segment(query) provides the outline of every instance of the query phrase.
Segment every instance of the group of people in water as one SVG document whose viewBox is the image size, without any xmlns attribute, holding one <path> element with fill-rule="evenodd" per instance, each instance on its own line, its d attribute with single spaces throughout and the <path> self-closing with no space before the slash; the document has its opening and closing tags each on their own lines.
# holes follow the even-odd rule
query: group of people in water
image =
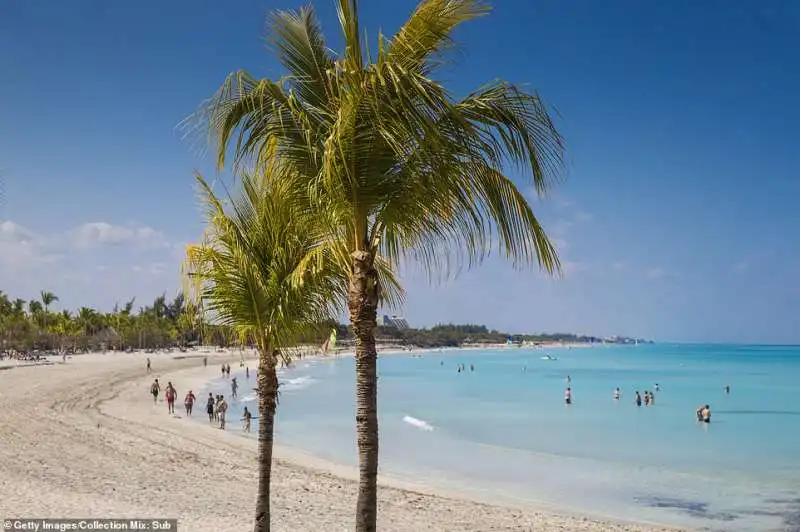
<svg viewBox="0 0 800 532">
<path fill-rule="evenodd" d="M 228 404 L 223 394 L 215 395 L 209 392 L 206 409 L 210 423 L 216 423 L 220 429 L 224 430 L 226 425 L 226 414 L 228 410 Z M 177 391 L 170 380 L 164 390 L 164 399 L 168 405 L 168 414 L 175 414 L 174 406 L 177 398 Z M 187 417 L 191 417 L 196 397 L 191 389 L 183 399 Z M 252 414 L 245 405 L 242 415 L 243 430 L 249 433 L 251 429 Z M 150 391 L 156 405 L 162 390 L 157 377 L 151 385 Z M 231 381 L 231 397 L 235 400 L 238 395 L 238 386 L 237 378 L 233 377 Z M 222 364 L 222 374 L 225 378 L 230 376 L 230 364 Z M 146 363 L 147 374 L 152 373 L 152 364 L 148 357 Z M 207 366 L 207 357 L 203 357 L 204 366 Z M 249 366 L 246 370 L 246 377 L 249 378 Z"/>
<path fill-rule="evenodd" d="M 637 407 L 655 405 L 655 392 L 660 392 L 660 387 L 657 382 L 654 387 L 653 391 L 645 390 L 643 394 L 636 390 L 634 397 L 634 403 Z M 696 413 L 697 420 L 704 423 L 710 423 L 711 419 L 711 412 L 710 405 L 704 404 L 697 408 Z M 571 384 L 571 377 L 568 375 L 566 379 L 568 385 L 564 395 L 566 404 L 571 406 L 573 399 Z M 622 392 L 618 386 L 613 393 L 613 397 L 614 401 L 620 401 L 622 397 Z M 730 393 L 730 386 L 726 384 L 724 391 L 726 395 Z"/>
</svg>

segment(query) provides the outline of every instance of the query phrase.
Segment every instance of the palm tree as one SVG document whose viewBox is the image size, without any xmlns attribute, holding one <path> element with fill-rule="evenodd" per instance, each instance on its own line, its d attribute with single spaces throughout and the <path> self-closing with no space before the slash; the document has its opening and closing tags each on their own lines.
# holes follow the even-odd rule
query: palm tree
<svg viewBox="0 0 800 532">
<path fill-rule="evenodd" d="M 231 199 L 231 205 L 227 210 L 202 177 L 197 176 L 208 208 L 208 227 L 205 242 L 188 248 L 185 272 L 189 281 L 188 294 L 219 323 L 253 341 L 259 352 L 258 401 L 260 417 L 258 430 L 259 452 L 259 483 L 256 507 L 255 532 L 270 531 L 270 482 L 274 424 L 278 387 L 276 368 L 279 362 L 290 363 L 290 355 L 285 349 L 293 345 L 299 336 L 334 316 L 335 302 L 342 301 L 347 279 L 339 270 L 323 267 L 312 271 L 304 267 L 304 261 L 315 244 L 317 231 L 311 222 L 288 196 L 289 187 L 264 177 L 244 175 L 241 180 L 241 192 Z"/>
<path fill-rule="evenodd" d="M 60 299 L 52 292 L 43 290 L 40 293 L 40 297 L 42 302 L 44 306 L 44 328 L 47 329 L 47 321 L 49 310 L 49 306 Z"/>
<path fill-rule="evenodd" d="M 360 476 L 356 517 L 356 532 L 371 532 L 376 529 L 378 449 L 376 321 L 384 289 L 375 264 L 382 257 L 397 267 L 406 259 L 418 260 L 429 274 L 449 274 L 478 263 L 495 247 L 517 267 L 537 265 L 552 275 L 561 272 L 557 254 L 525 197 L 505 171 L 512 165 L 525 171 L 536 193 L 542 197 L 563 169 L 563 143 L 541 98 L 504 81 L 493 81 L 458 99 L 434 78 L 444 54 L 453 44 L 452 33 L 459 24 L 487 14 L 489 6 L 482 0 L 424 0 L 391 40 L 379 34 L 374 56 L 368 55 L 359 25 L 358 0 L 336 0 L 345 49 L 338 57 L 329 51 L 311 7 L 271 15 L 271 46 L 287 73 L 281 80 L 258 79 L 244 70 L 231 73 L 217 93 L 201 108 L 221 169 L 232 144 L 235 168 L 252 162 L 260 169 L 281 160 L 281 170 L 307 197 L 309 207 L 320 214 L 328 236 L 314 252 L 330 251 L 348 275 L 347 307 L 356 342 L 356 423 Z"/>
</svg>

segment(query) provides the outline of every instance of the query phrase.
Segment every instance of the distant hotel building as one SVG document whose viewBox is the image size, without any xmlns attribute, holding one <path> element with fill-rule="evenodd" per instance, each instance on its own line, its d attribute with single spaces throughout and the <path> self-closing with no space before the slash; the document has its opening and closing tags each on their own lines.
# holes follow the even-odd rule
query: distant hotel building
<svg viewBox="0 0 800 532">
<path fill-rule="evenodd" d="M 394 316 L 383 315 L 381 320 L 379 320 L 379 326 L 386 327 L 393 327 L 399 329 L 406 329 L 410 328 L 409 324 L 405 318 L 400 316 Z"/>
</svg>

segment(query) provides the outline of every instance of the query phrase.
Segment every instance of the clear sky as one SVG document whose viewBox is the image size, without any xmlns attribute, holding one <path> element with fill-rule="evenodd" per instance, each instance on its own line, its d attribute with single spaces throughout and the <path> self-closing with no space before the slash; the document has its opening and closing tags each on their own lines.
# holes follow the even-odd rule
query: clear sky
<svg viewBox="0 0 800 532">
<path fill-rule="evenodd" d="M 413 326 L 467 321 L 513 332 L 563 331 L 603 335 L 616 334 L 680 341 L 800 343 L 800 183 L 797 172 L 800 167 L 800 104 L 800 2 L 765 0 L 574 0 L 496 0 L 494 13 L 457 31 L 462 45 L 456 65 L 442 74 L 456 94 L 498 77 L 536 89 L 561 115 L 557 123 L 568 142 L 568 179 L 535 207 L 562 251 L 566 274 L 562 280 L 550 280 L 535 272 L 516 273 L 495 259 L 445 285 L 434 287 L 408 273 L 408 300 L 403 312 Z M 203 227 L 191 171 L 214 172 L 209 156 L 182 138 L 175 125 L 217 88 L 229 71 L 242 67 L 262 76 L 278 77 L 281 72 L 264 48 L 264 22 L 267 11 L 301 5 L 293 0 L 221 2 L 189 0 L 121 2 L 86 0 L 75 2 L 13 0 L 0 3 L 0 165 L 3 199 L 0 216 L 0 289 L 14 297 L 34 298 L 42 288 L 56 292 L 63 307 L 96 306 L 106 309 L 135 295 L 142 304 L 166 290 L 169 296 L 179 288 L 178 265 L 186 242 L 198 239 Z M 374 40 L 378 29 L 391 35 L 413 9 L 414 0 L 361 0 L 362 25 Z M 341 44 L 333 0 L 314 2 L 333 49 Z"/>
</svg>

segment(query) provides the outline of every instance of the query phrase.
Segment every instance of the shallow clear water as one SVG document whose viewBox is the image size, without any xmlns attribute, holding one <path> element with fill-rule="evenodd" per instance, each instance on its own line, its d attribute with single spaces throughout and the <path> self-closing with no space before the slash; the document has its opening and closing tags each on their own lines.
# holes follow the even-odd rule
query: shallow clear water
<svg viewBox="0 0 800 532">
<path fill-rule="evenodd" d="M 800 347 L 666 345 L 535 350 L 514 348 L 492 351 L 434 351 L 417 356 L 384 356 L 379 362 L 381 453 L 381 470 L 394 476 L 508 502 L 543 504 L 597 515 L 730 531 L 800 530 L 800 388 Z M 300 448 L 336 462 L 355 464 L 354 401 L 354 359 L 346 357 L 333 360 L 301 362 L 283 373 L 276 432 L 277 443 Z M 240 373 L 241 399 L 233 404 L 233 420 L 245 403 L 254 410 L 254 374 L 249 382 Z M 658 382 L 655 405 L 637 408 L 633 403 L 634 391 L 652 390 Z M 694 411 L 702 403 L 711 404 L 712 424 L 697 424 Z M 563 398 L 569 374 L 574 404 L 566 407 Z M 228 394 L 228 384 L 217 379 L 209 388 Z M 613 389 L 618 386 L 623 394 L 620 401 L 613 401 Z M 466 364 L 466 372 L 457 373 L 457 364 Z M 541 360 L 547 352 L 559 360 Z M 725 384 L 732 386 L 729 396 L 723 392 Z"/>
</svg>

